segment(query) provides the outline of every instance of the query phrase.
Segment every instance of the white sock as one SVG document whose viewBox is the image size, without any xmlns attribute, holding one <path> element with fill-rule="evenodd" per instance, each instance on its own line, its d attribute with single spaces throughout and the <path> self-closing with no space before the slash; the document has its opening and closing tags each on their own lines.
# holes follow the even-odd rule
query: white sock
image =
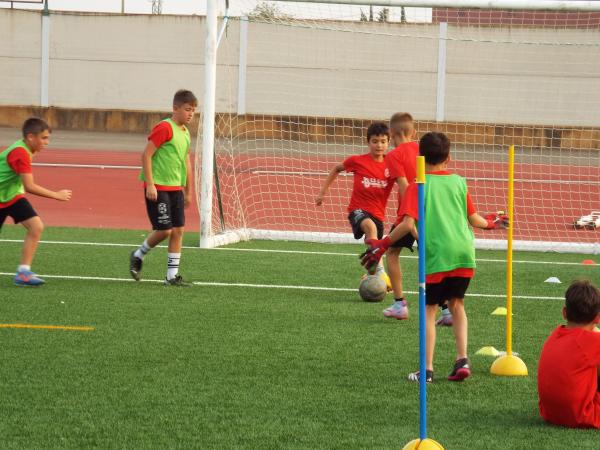
<svg viewBox="0 0 600 450">
<path fill-rule="evenodd" d="M 23 265 L 19 265 L 17 271 L 20 272 L 25 271 L 29 271 L 31 270 L 30 265 L 25 265 L 21 264 Z"/>
<path fill-rule="evenodd" d="M 147 253 L 152 249 L 148 244 L 148 240 L 146 239 L 140 247 L 134 252 L 134 256 L 143 260 Z"/>
<path fill-rule="evenodd" d="M 385 269 L 383 265 L 378 265 L 376 271 L 376 272 L 379 276 L 380 274 L 385 273 Z"/>
<path fill-rule="evenodd" d="M 167 279 L 173 279 L 178 273 L 179 265 L 180 263 L 181 253 L 168 253 L 168 262 Z"/>
</svg>

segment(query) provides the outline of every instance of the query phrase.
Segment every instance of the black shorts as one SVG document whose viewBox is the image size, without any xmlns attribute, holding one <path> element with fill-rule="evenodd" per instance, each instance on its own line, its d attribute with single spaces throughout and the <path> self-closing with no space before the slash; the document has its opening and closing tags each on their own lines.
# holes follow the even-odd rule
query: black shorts
<svg viewBox="0 0 600 450">
<path fill-rule="evenodd" d="M 29 202 L 26 198 L 21 198 L 11 205 L 4 208 L 0 208 L 0 229 L 7 217 L 11 217 L 15 224 L 22 222 L 38 215 Z"/>
<path fill-rule="evenodd" d="M 414 252 L 413 246 L 415 242 L 415 239 L 411 233 L 410 232 L 408 233 L 393 244 L 390 246 L 393 248 L 406 248 L 410 250 L 412 252 Z M 397 225 L 392 225 L 390 229 L 390 233 L 393 231 L 396 226 Z"/>
<path fill-rule="evenodd" d="M 364 233 L 361 229 L 361 224 L 363 220 L 367 219 L 371 219 L 375 223 L 377 230 L 377 239 L 382 239 L 383 237 L 384 227 L 382 222 L 378 219 L 373 216 L 369 213 L 361 209 L 358 209 L 353 211 L 348 215 L 348 219 L 352 228 L 353 233 L 355 239 L 359 239 L 363 237 Z"/>
<path fill-rule="evenodd" d="M 430 284 L 426 284 L 426 305 L 443 305 L 448 300 L 457 298 L 462 300 L 464 297 L 470 282 L 470 278 L 460 277 L 447 277 L 439 283 Z"/>
<path fill-rule="evenodd" d="M 168 230 L 174 227 L 182 227 L 185 225 L 184 202 L 184 193 L 181 191 L 157 191 L 157 201 L 152 201 L 145 197 L 146 203 L 147 213 L 154 230 Z"/>
</svg>

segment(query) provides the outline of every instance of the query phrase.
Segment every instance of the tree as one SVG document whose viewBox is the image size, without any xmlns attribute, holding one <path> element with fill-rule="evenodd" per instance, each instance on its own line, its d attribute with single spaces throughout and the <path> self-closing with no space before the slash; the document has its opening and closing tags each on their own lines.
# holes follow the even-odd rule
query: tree
<svg viewBox="0 0 600 450">
<path fill-rule="evenodd" d="M 389 20 L 389 8 L 384 8 L 379 11 L 377 19 L 378 22 L 388 22 Z"/>
<path fill-rule="evenodd" d="M 277 5 L 270 3 L 266 2 L 262 2 L 258 3 L 254 9 L 248 13 L 248 18 L 252 19 L 265 20 L 272 20 L 279 19 L 288 20 L 293 17 L 284 13 L 279 9 Z"/>
</svg>

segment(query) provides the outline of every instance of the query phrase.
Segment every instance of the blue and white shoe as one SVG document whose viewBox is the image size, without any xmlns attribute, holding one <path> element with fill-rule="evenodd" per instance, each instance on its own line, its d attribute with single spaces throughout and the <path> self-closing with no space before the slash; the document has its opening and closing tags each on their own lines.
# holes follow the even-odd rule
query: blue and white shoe
<svg viewBox="0 0 600 450">
<path fill-rule="evenodd" d="M 39 286 L 45 283 L 43 279 L 36 274 L 30 270 L 25 270 L 23 271 L 17 271 L 13 281 L 16 286 Z"/>
</svg>

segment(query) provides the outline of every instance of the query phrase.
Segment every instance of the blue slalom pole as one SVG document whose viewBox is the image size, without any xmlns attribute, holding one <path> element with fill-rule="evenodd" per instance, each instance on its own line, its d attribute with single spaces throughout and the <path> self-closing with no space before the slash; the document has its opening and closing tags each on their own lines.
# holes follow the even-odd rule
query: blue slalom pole
<svg viewBox="0 0 600 450">
<path fill-rule="evenodd" d="M 419 365 L 420 369 L 419 386 L 420 433 L 420 439 L 423 440 L 427 438 L 426 384 L 426 322 L 425 259 L 425 247 L 426 243 L 425 228 L 425 209 L 424 205 L 425 171 L 425 162 L 423 156 L 417 156 L 417 163 L 418 203 L 418 249 L 419 261 L 418 265 L 419 287 Z"/>
</svg>

